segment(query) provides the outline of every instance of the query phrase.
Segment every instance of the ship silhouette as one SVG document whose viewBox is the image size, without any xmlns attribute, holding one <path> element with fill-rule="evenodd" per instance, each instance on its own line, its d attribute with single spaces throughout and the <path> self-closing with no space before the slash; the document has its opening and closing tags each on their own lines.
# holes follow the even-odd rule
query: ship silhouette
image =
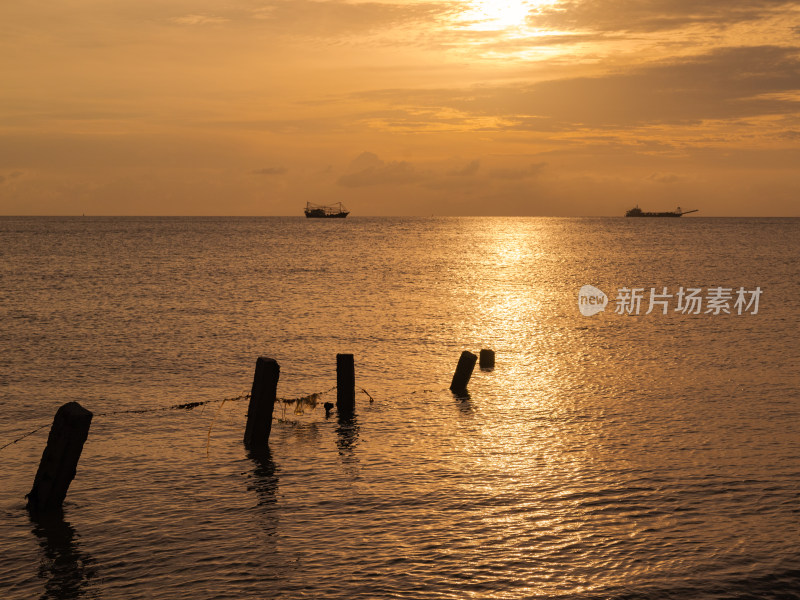
<svg viewBox="0 0 800 600">
<path fill-rule="evenodd" d="M 675 211 L 661 212 L 646 212 L 641 209 L 637 206 L 627 211 L 625 215 L 627 217 L 679 217 L 685 214 L 696 212 L 700 209 L 696 209 L 687 211 L 682 211 L 680 206 Z"/>
<path fill-rule="evenodd" d="M 340 202 L 334 205 L 328 206 L 322 205 L 318 205 L 308 202 L 304 211 L 306 218 L 346 218 L 349 214 L 349 210 Z"/>
</svg>

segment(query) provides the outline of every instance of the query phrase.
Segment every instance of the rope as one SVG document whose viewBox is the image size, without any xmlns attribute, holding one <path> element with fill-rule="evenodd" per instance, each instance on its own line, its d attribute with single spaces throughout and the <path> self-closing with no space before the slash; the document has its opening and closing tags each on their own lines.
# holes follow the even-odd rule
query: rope
<svg viewBox="0 0 800 600">
<path fill-rule="evenodd" d="M 123 410 L 100 413 L 96 413 L 95 416 L 111 416 L 121 414 L 137 414 L 157 412 L 161 412 L 171 410 L 191 410 L 199 406 L 203 406 L 209 404 L 221 402 L 223 403 L 244 400 L 250 398 L 250 394 L 244 394 L 237 397 L 191 402 L 162 407 L 145 409 L 135 409 Z"/>
<path fill-rule="evenodd" d="M 189 410 L 210 404 L 232 402 L 250 399 L 250 394 L 244 394 L 236 397 L 190 402 L 155 408 L 120 410 L 93 414 L 102 417 L 124 414 L 139 414 L 161 412 L 173 410 Z M 336 385 L 327 390 L 296 398 L 277 398 L 276 400 L 284 404 L 284 415 L 286 405 L 296 403 L 299 409 L 304 404 L 312 408 L 316 408 L 316 399 L 334 390 Z M 0 451 L 19 442 L 24 439 L 51 425 L 51 423 L 45 423 L 0 447 Z M 375 400 L 363 387 L 359 390 L 368 396 L 370 403 Z M 210 438 L 211 427 L 208 434 Z"/>
<path fill-rule="evenodd" d="M 49 423 L 40 426 L 16 439 L 0 447 L 0 451 L 18 442 L 48 426 Z"/>
</svg>

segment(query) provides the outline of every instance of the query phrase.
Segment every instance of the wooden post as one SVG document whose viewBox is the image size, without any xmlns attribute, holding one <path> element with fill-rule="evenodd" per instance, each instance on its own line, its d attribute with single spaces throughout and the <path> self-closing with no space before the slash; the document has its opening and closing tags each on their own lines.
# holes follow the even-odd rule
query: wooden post
<svg viewBox="0 0 800 600">
<path fill-rule="evenodd" d="M 61 510 L 70 484 L 76 474 L 77 465 L 85 442 L 87 438 L 93 414 L 76 402 L 70 402 L 61 406 L 56 413 L 31 491 L 27 496 L 27 509 L 33 513 L 45 513 Z"/>
<path fill-rule="evenodd" d="M 355 387 L 354 358 L 353 354 L 337 354 L 337 412 L 341 415 L 348 415 L 354 413 L 355 403 Z"/>
<path fill-rule="evenodd" d="M 479 365 L 481 369 L 493 369 L 495 365 L 495 351 L 488 349 L 481 349 L 479 356 Z"/>
<path fill-rule="evenodd" d="M 268 441 L 271 430 L 272 418 L 280 371 L 279 364 L 272 358 L 262 356 L 257 359 L 256 366 L 249 404 L 244 439 L 245 446 L 265 445 Z"/>
<path fill-rule="evenodd" d="M 470 379 L 476 362 L 478 357 L 474 354 L 468 351 L 463 351 L 460 357 L 449 389 L 455 393 L 461 393 L 466 391 L 466 387 Z"/>
</svg>

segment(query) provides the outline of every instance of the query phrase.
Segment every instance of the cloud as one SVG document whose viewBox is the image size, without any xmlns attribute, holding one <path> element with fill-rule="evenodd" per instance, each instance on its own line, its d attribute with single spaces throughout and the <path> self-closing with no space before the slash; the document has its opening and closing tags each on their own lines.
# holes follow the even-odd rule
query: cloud
<svg viewBox="0 0 800 600">
<path fill-rule="evenodd" d="M 385 163 L 373 152 L 364 151 L 351 162 L 348 168 L 349 173 L 356 172 L 375 167 L 380 167 Z"/>
<path fill-rule="evenodd" d="M 788 115 L 800 111 L 800 102 L 788 93 L 800 89 L 800 62 L 797 49 L 777 46 L 721 48 L 706 54 L 651 63 L 623 72 L 605 74 L 600 76 L 558 79 L 529 84 L 477 86 L 463 89 L 379 90 L 362 94 L 365 98 L 392 104 L 455 111 L 463 115 L 500 117 L 499 129 L 513 129 L 516 121 L 522 130 L 571 130 L 577 127 L 628 127 L 661 124 L 688 124 L 717 119 L 736 119 L 769 115 Z"/>
<path fill-rule="evenodd" d="M 525 168 L 502 168 L 494 169 L 489 172 L 489 177 L 496 179 L 521 179 L 535 177 L 539 175 L 547 164 L 544 161 L 539 163 L 533 163 Z"/>
<path fill-rule="evenodd" d="M 263 168 L 252 171 L 252 174 L 261 175 L 282 175 L 287 173 L 288 169 L 278 166 L 280 167 L 271 167 Z"/>
<path fill-rule="evenodd" d="M 611 35 L 605 32 L 597 33 L 564 33 L 543 35 L 539 30 L 534 35 L 505 38 L 494 38 L 487 41 L 481 47 L 486 50 L 499 51 L 517 51 L 543 47 L 562 46 L 582 43 L 610 41 L 623 38 L 621 35 Z"/>
<path fill-rule="evenodd" d="M 24 174 L 20 171 L 14 171 L 6 175 L 0 175 L 0 186 L 14 179 L 21 177 Z"/>
<path fill-rule="evenodd" d="M 682 180 L 681 176 L 671 173 L 652 173 L 648 178 L 648 180 L 658 183 L 665 184 L 671 184 L 676 183 Z"/>
<path fill-rule="evenodd" d="M 227 18 L 205 15 L 190 14 L 185 16 L 172 18 L 170 21 L 176 24 L 194 26 L 199 25 L 218 24 L 228 22 Z"/>
<path fill-rule="evenodd" d="M 558 3 L 529 14 L 528 21 L 532 26 L 552 28 L 558 30 L 583 30 L 613 32 L 652 32 L 678 29 L 697 24 L 718 27 L 727 27 L 738 23 L 762 19 L 793 3 L 786 0 L 573 0 Z"/>
<path fill-rule="evenodd" d="M 362 33 L 377 29 L 383 29 L 416 22 L 427 22 L 438 17 L 453 13 L 454 9 L 450 2 L 407 3 L 401 2 L 355 2 L 300 0 L 273 1 L 264 7 L 253 10 L 252 16 L 282 30 L 290 30 L 299 35 L 311 35 L 327 37 L 356 32 Z"/>
<path fill-rule="evenodd" d="M 477 173 L 480 167 L 480 161 L 476 159 L 472 161 L 462 168 L 449 171 L 447 175 L 458 176 L 469 176 L 473 175 Z"/>
<path fill-rule="evenodd" d="M 344 35 L 371 33 L 422 22 L 426 23 L 458 12 L 458 7 L 449 2 L 353 2 L 338 0 L 266 0 L 262 2 L 248 1 L 223 5 L 208 0 L 194 4 L 195 13 L 171 17 L 167 20 L 173 24 L 187 26 L 199 26 L 225 23 L 232 27 L 243 25 L 254 27 L 263 32 L 267 31 L 276 36 L 288 36 L 334 38 Z M 214 13 L 199 12 L 206 8 Z"/>
<path fill-rule="evenodd" d="M 420 181 L 422 176 L 411 163 L 404 161 L 395 161 L 385 162 L 372 152 L 364 152 L 350 163 L 349 172 L 341 176 L 337 181 L 338 185 L 345 187 L 359 187 L 385 185 L 400 185 L 414 183 Z"/>
</svg>

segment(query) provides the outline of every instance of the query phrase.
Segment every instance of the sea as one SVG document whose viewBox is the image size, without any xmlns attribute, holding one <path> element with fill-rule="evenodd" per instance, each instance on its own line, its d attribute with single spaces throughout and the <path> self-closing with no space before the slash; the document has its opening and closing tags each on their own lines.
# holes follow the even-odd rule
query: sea
<svg viewBox="0 0 800 600">
<path fill-rule="evenodd" d="M 4 600 L 37 598 L 212 599 L 276 598 L 297 599 L 797 599 L 800 591 L 800 218 L 366 218 L 345 219 L 263 218 L 1 217 L 0 231 L 0 595 Z M 56 409 L 74 400 L 93 413 L 91 427 L 61 515 L 32 517 L 25 506 Z M 242 442 L 257 357 L 272 357 L 281 365 L 269 445 L 253 449 Z M 356 413 L 325 415 L 324 402 L 336 403 L 336 359 L 338 353 L 354 354 Z M 465 393 L 448 390 L 461 352 L 495 351 L 494 369 L 475 367 Z"/>
</svg>

